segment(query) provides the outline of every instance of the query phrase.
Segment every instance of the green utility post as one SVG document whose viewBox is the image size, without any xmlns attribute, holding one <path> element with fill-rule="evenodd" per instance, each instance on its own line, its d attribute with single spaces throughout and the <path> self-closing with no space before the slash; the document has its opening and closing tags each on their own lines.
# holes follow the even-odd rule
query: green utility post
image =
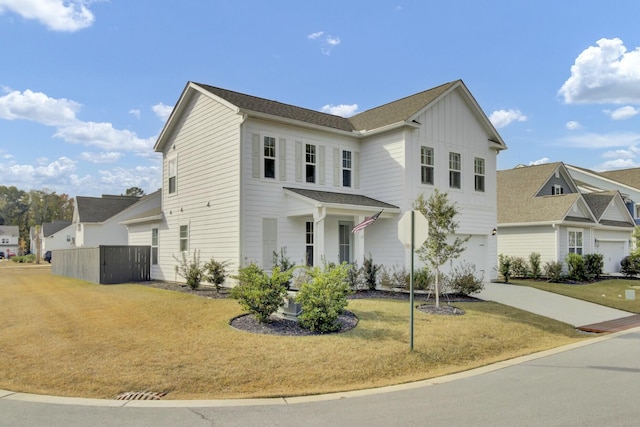
<svg viewBox="0 0 640 427">
<path fill-rule="evenodd" d="M 415 213 L 412 209 L 411 214 L 411 246 L 410 251 L 411 255 L 410 270 L 410 351 L 413 351 L 414 345 L 414 253 L 415 217 Z"/>
</svg>

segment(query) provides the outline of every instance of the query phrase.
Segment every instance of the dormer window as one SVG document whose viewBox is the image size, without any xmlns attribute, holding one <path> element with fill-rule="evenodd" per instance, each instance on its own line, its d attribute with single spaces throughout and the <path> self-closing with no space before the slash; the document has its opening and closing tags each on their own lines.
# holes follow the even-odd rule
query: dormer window
<svg viewBox="0 0 640 427">
<path fill-rule="evenodd" d="M 561 185 L 555 184 L 552 188 L 552 195 L 560 195 L 564 194 L 563 188 Z"/>
</svg>

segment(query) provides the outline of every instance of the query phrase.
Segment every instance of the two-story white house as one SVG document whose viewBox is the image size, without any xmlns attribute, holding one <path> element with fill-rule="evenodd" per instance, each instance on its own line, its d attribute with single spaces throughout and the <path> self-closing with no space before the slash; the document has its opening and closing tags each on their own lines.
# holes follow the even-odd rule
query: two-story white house
<svg viewBox="0 0 640 427">
<path fill-rule="evenodd" d="M 0 249 L 4 254 L 5 259 L 11 257 L 9 256 L 17 255 L 19 251 L 19 226 L 0 225 Z"/>
<path fill-rule="evenodd" d="M 272 266 L 274 252 L 283 251 L 296 265 L 360 261 L 370 256 L 377 265 L 409 266 L 411 253 L 398 240 L 397 222 L 421 192 L 427 196 L 436 188 L 446 193 L 458 208 L 459 234 L 472 237 L 462 258 L 474 264 L 487 280 L 496 276 L 497 242 L 492 232 L 497 225 L 496 156 L 507 147 L 463 82 L 457 80 L 345 118 L 194 82 L 187 84 L 153 148 L 163 156 L 162 213 L 146 226 L 130 229 L 130 241 L 155 243 L 158 248 L 158 267 L 151 272 L 154 279 L 175 279 L 176 258 L 184 252 L 200 251 L 201 259 L 229 260 L 231 271 L 252 261 L 268 269 Z M 382 212 L 378 220 L 361 232 L 351 233 L 354 226 L 378 212 Z"/>
</svg>

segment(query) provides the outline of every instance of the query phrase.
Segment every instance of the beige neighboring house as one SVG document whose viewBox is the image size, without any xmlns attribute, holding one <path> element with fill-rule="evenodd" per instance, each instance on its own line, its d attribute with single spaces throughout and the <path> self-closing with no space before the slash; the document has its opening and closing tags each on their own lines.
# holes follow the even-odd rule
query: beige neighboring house
<svg viewBox="0 0 640 427">
<path fill-rule="evenodd" d="M 398 239 L 398 221 L 421 193 L 428 197 L 436 188 L 447 193 L 459 210 L 459 234 L 470 237 L 463 259 L 474 264 L 487 280 L 496 276 L 497 244 L 492 232 L 497 225 L 496 158 L 506 145 L 463 82 L 456 80 L 345 118 L 200 83 L 188 82 L 153 148 L 163 157 L 163 180 L 161 212 L 152 212 L 138 224 L 129 223 L 129 241 L 138 244 L 152 240 L 158 247 L 158 265 L 151 271 L 154 279 L 175 280 L 176 257 L 199 250 L 202 260 L 215 259 L 229 261 L 231 271 L 252 262 L 270 270 L 274 252 L 283 251 L 294 263 L 319 265 L 323 262 L 362 262 L 366 256 L 388 267 L 409 267 L 411 253 Z M 363 231 L 352 234 L 353 227 L 380 211 L 379 219 Z"/>
<path fill-rule="evenodd" d="M 4 253 L 5 260 L 11 255 L 18 255 L 19 247 L 19 226 L 0 225 L 0 251 Z"/>
<path fill-rule="evenodd" d="M 619 190 L 600 191 L 583 194 L 563 163 L 559 162 L 535 166 L 524 166 L 497 172 L 498 192 L 498 254 L 522 257 L 527 259 L 532 252 L 540 253 L 542 264 L 549 261 L 564 261 L 568 253 L 588 254 L 599 253 L 603 255 L 605 274 L 620 271 L 620 260 L 630 252 L 631 237 L 634 227 L 634 221 Z"/>
</svg>

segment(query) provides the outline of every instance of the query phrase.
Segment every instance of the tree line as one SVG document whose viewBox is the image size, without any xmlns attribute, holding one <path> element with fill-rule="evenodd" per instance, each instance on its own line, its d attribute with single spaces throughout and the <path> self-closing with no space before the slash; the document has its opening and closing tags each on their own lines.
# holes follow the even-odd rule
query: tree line
<svg viewBox="0 0 640 427">
<path fill-rule="evenodd" d="M 27 250 L 30 244 L 29 233 L 31 227 L 55 220 L 72 220 L 74 211 L 74 199 L 66 194 L 58 194 L 47 189 L 25 191 L 13 186 L 8 187 L 0 185 L 0 225 L 10 225 L 19 227 L 19 243 L 22 250 Z"/>
</svg>

